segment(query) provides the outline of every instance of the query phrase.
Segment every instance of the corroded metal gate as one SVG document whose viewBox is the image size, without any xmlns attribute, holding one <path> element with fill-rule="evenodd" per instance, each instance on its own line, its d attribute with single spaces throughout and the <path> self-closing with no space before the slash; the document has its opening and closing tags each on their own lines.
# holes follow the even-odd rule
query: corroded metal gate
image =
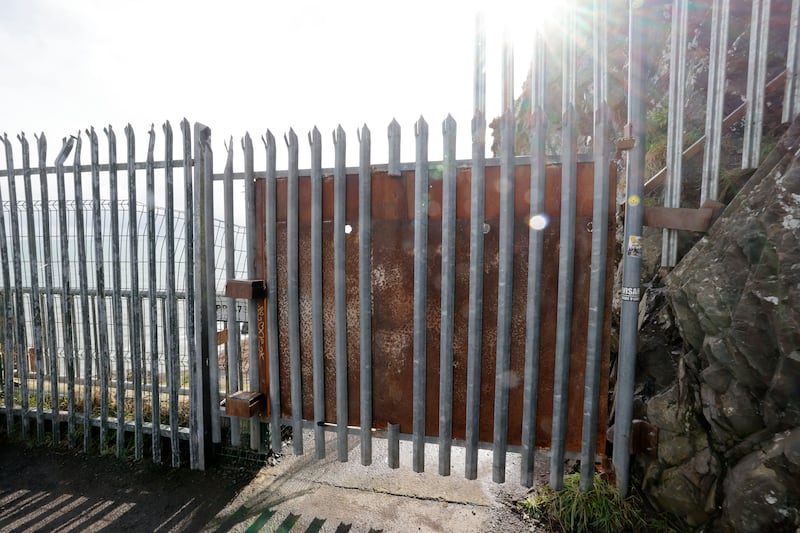
<svg viewBox="0 0 800 533">
<path fill-rule="evenodd" d="M 494 161 L 485 167 L 485 209 L 480 229 L 485 248 L 476 275 L 483 277 L 482 305 L 470 301 L 470 209 L 471 171 L 465 164 L 448 172 L 448 163 L 431 165 L 427 190 L 427 238 L 422 255 L 415 246 L 416 215 L 414 170 L 405 170 L 391 176 L 386 168 L 365 172 L 370 184 L 371 233 L 363 243 L 359 174 L 347 172 L 339 196 L 335 190 L 337 177 L 320 171 L 314 177 L 290 171 L 287 178 L 256 180 L 257 239 L 258 272 L 269 285 L 268 264 L 275 258 L 271 310 L 276 316 L 279 380 L 269 380 L 274 363 L 261 365 L 261 387 L 278 405 L 283 423 L 294 424 L 296 436 L 303 425 L 334 430 L 336 425 L 369 427 L 390 438 L 430 438 L 447 448 L 452 438 L 470 447 L 470 432 L 480 443 L 491 443 L 499 422 L 511 448 L 521 446 L 526 380 L 534 380 L 536 447 L 550 447 L 552 437 L 557 338 L 559 254 L 562 184 L 560 164 L 547 166 L 541 198 L 544 209 L 531 222 L 531 201 L 538 193 L 532 190 L 530 164 L 514 165 L 512 290 L 511 308 L 504 310 L 509 335 L 506 373 L 498 378 L 497 352 L 498 324 L 498 280 L 500 273 L 501 165 Z M 574 242 L 574 271 L 568 377 L 566 451 L 580 454 L 586 363 L 593 224 L 594 164 L 578 162 L 573 191 L 577 202 L 572 231 L 565 241 Z M 538 370 L 526 376 L 526 316 L 530 234 L 542 234 L 539 327 Z M 426 315 L 423 350 L 424 377 L 414 370 L 420 354 L 415 352 L 415 257 L 426 254 L 424 305 Z M 607 403 L 598 399 L 607 396 L 609 313 L 602 321 L 602 378 L 597 402 L 599 423 L 595 435 L 598 453 L 604 453 Z M 470 309 L 481 315 L 478 393 L 469 386 Z M 359 263 L 365 250 L 370 259 L 368 294 L 360 293 Z M 337 301 L 337 244 L 342 246 L 344 302 Z M 364 367 L 360 335 L 366 319 L 371 335 L 368 346 L 371 365 Z M 497 387 L 507 389 L 506 415 L 495 417 Z M 607 241 L 604 256 L 608 273 L 613 271 L 613 241 Z M 340 204 L 343 242 L 335 240 L 337 200 Z M 415 388 L 424 387 L 424 410 L 415 411 Z M 345 329 L 344 350 L 337 364 L 337 330 Z M 442 368 L 443 339 L 452 354 L 452 366 Z M 260 312 L 260 334 L 269 332 L 268 313 Z M 468 414 L 469 394 L 479 404 L 478 417 Z M 614 211 L 609 208 L 605 230 L 614 235 Z M 260 345 L 262 362 L 269 361 L 268 339 Z M 608 310 L 611 284 L 607 284 L 602 297 Z M 452 294 L 451 307 L 444 310 L 443 295 Z M 270 385 L 279 381 L 279 394 L 270 394 Z M 322 343 L 315 346 L 315 333 L 322 329 Z M 302 439 L 295 439 L 295 451 L 302 453 Z M 346 401 L 342 404 L 342 383 L 346 383 Z M 445 466 L 439 472 L 450 473 L 449 455 Z M 317 454 L 324 454 L 324 444 L 317 443 Z M 443 232 L 450 232 L 450 255 L 446 250 L 448 238 Z M 268 305 L 266 298 L 258 304 L 261 311 Z M 370 413 L 365 426 L 364 408 Z"/>
</svg>

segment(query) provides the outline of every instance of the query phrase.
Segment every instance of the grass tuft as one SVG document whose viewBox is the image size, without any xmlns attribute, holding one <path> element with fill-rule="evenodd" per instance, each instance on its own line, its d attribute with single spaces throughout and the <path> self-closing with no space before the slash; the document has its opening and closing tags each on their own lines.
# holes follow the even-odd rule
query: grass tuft
<svg viewBox="0 0 800 533">
<path fill-rule="evenodd" d="M 532 494 L 520 503 L 522 510 L 532 518 L 556 531 L 585 531 L 599 533 L 615 533 L 625 531 L 675 531 L 665 523 L 654 523 L 644 517 L 641 507 L 641 503 L 635 495 L 627 498 L 621 497 L 616 489 L 599 475 L 595 475 L 593 488 L 585 493 L 581 491 L 579 485 L 580 477 L 578 473 L 565 476 L 563 489 L 558 491 L 546 486 L 536 488 Z"/>
</svg>

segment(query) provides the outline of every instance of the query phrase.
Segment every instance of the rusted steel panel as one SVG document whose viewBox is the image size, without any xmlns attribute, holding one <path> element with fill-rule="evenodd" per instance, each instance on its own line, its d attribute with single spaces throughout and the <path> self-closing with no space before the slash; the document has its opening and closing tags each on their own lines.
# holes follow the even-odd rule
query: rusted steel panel
<svg viewBox="0 0 800 533">
<path fill-rule="evenodd" d="M 399 177 L 391 177 L 384 171 L 375 171 L 372 178 L 372 207 L 373 375 L 374 382 L 373 417 L 375 428 L 386 429 L 389 422 L 399 424 L 401 433 L 412 433 L 413 353 L 413 171 L 406 171 Z M 567 451 L 580 451 L 591 249 L 593 166 L 589 163 L 579 163 L 577 178 L 577 217 L 575 227 L 575 262 L 568 416 Z M 540 376 L 538 395 L 537 446 L 548 447 L 551 436 L 557 292 L 560 191 L 560 166 L 547 167 L 545 209 L 549 222 L 544 231 L 546 256 L 543 271 Z M 520 445 L 525 336 L 529 199 L 529 166 L 517 166 L 515 173 L 514 263 L 510 353 L 512 386 L 509 396 L 508 444 Z M 480 432 L 481 442 L 492 442 L 497 308 L 499 201 L 499 167 L 486 167 L 486 191 L 485 278 L 483 320 Z M 453 366 L 453 438 L 463 439 L 465 434 L 469 261 L 469 213 L 470 169 L 459 169 L 457 176 Z M 348 381 L 348 423 L 359 424 L 359 311 L 358 288 L 358 175 L 347 176 L 346 221 L 353 229 L 346 237 Z M 300 318 L 304 420 L 313 418 L 310 249 L 310 181 L 307 175 L 299 178 L 299 244 Z M 333 251 L 333 176 L 323 176 L 322 245 L 326 422 L 335 424 L 335 385 Z M 441 282 L 441 212 L 442 192 L 441 169 L 432 166 L 430 178 L 430 220 L 428 236 L 427 352 L 439 354 L 439 329 Z M 278 252 L 278 301 L 282 417 L 291 416 L 287 325 L 286 256 Z M 611 322 L 605 317 L 598 439 L 598 454 L 605 451 L 606 394 L 608 387 L 608 334 Z M 427 379 L 426 435 L 438 436 L 439 379 Z M 286 180 L 277 180 L 277 250 L 286 250 Z M 439 357 L 427 358 L 427 376 L 438 376 Z M 263 216 L 262 182 L 257 182 L 258 216 Z M 608 270 L 613 273 L 613 238 L 608 245 Z M 266 392 L 265 364 L 262 368 L 262 391 Z M 606 290 L 607 305 L 610 310 L 611 284 Z M 614 232 L 614 219 L 609 216 L 609 232 Z"/>
</svg>

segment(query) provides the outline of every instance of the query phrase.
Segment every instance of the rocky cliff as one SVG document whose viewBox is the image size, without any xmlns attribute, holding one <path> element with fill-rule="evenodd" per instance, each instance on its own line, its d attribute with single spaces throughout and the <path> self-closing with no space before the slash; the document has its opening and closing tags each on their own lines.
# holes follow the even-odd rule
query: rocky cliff
<svg viewBox="0 0 800 533">
<path fill-rule="evenodd" d="M 675 383 L 646 402 L 646 418 L 660 430 L 657 459 L 647 466 L 644 487 L 655 505 L 683 517 L 694 526 L 715 518 L 718 529 L 738 531 L 796 531 L 800 524 L 800 151 L 800 117 L 793 124 L 704 238 L 700 240 L 665 279 L 666 297 L 671 307 L 653 314 L 667 315 L 666 325 L 675 324 L 686 347 L 678 360 Z"/>
</svg>

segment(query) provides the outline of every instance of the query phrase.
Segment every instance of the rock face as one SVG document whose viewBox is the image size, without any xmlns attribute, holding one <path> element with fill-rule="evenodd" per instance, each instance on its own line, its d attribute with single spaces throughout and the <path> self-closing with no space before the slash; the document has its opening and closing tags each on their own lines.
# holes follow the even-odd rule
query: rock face
<svg viewBox="0 0 800 533">
<path fill-rule="evenodd" d="M 675 322 L 689 351 L 680 360 L 677 384 L 647 402 L 647 418 L 661 430 L 658 461 L 648 467 L 645 482 L 648 493 L 657 506 L 685 517 L 690 524 L 700 524 L 716 515 L 718 528 L 738 531 L 795 530 L 800 526 L 800 471 L 798 464 L 800 441 L 800 153 L 800 122 L 798 118 L 709 232 L 683 259 L 665 281 Z"/>
</svg>

